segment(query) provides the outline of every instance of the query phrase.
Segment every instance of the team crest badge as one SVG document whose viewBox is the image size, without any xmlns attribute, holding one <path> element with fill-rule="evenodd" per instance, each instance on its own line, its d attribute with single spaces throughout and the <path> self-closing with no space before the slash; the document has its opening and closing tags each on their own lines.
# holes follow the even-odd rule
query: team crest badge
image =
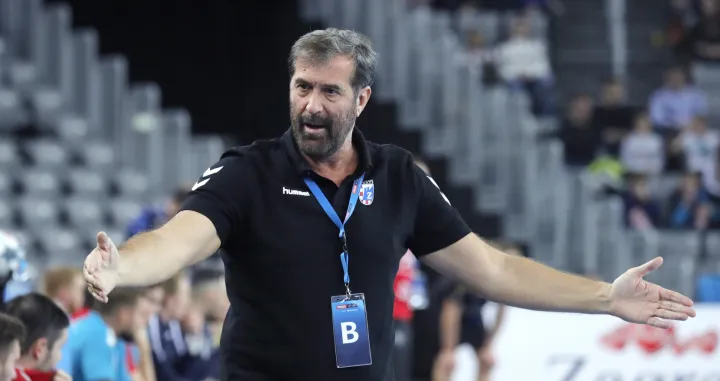
<svg viewBox="0 0 720 381">
<path fill-rule="evenodd" d="M 373 203 L 374 197 L 374 184 L 373 180 L 367 180 L 362 183 L 360 188 L 359 195 L 359 201 L 364 205 L 369 205 Z"/>
</svg>

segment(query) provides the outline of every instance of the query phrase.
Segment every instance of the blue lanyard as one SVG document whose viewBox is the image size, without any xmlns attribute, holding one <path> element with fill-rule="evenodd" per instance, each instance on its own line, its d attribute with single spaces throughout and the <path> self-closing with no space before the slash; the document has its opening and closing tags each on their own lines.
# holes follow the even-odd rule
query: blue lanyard
<svg viewBox="0 0 720 381">
<path fill-rule="evenodd" d="M 318 186 L 315 181 L 308 177 L 304 180 L 311 192 L 319 203 L 328 216 L 339 229 L 339 237 L 343 242 L 342 253 L 340 254 L 343 271 L 343 279 L 346 289 L 347 295 L 351 294 L 349 286 L 350 282 L 349 271 L 349 255 L 347 245 L 347 240 L 345 232 L 345 225 L 353 213 L 359 197 L 360 188 L 362 184 L 365 174 L 363 173 L 359 178 L 354 181 L 347 210 L 344 221 L 341 221 L 336 211 Z"/>
</svg>

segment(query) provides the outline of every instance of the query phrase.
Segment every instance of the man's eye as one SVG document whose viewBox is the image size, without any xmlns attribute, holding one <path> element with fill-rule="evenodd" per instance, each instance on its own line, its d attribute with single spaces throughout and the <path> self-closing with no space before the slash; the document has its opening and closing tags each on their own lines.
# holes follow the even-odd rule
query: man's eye
<svg viewBox="0 0 720 381">
<path fill-rule="evenodd" d="M 306 84 L 298 84 L 297 87 L 303 90 L 307 90 L 310 89 L 310 86 Z"/>
</svg>

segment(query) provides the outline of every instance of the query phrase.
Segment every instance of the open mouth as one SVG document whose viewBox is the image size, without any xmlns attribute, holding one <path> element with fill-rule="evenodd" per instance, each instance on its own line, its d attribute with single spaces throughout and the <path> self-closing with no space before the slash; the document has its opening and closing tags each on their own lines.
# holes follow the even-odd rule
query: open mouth
<svg viewBox="0 0 720 381">
<path fill-rule="evenodd" d="M 322 125 L 305 123 L 304 122 L 303 126 L 305 129 L 312 130 L 320 130 L 325 129 L 326 126 Z"/>
</svg>

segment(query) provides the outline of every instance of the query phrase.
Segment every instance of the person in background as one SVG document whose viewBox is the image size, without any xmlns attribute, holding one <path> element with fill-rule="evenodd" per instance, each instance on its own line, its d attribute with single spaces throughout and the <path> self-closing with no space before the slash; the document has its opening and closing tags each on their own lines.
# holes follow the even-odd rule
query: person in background
<svg viewBox="0 0 720 381">
<path fill-rule="evenodd" d="M 182 362 L 187 354 L 187 350 L 180 322 L 187 312 L 190 300 L 191 285 L 189 276 L 183 272 L 163 283 L 164 295 L 163 302 L 160 312 L 151 318 L 148 327 L 148 333 L 153 355 L 157 381 L 196 381 L 189 380 L 181 373 L 182 367 Z"/>
<path fill-rule="evenodd" d="M 92 311 L 72 324 L 69 330 L 67 343 L 63 348 L 62 357 L 58 368 L 71 375 L 74 381 L 132 381 L 125 362 L 126 351 L 125 344 L 117 336 L 135 331 L 138 320 L 138 304 L 141 294 L 141 290 L 134 288 L 119 288 L 114 293 L 114 298 L 106 303 L 96 302 Z"/>
<path fill-rule="evenodd" d="M 649 174 L 658 174 L 665 168 L 665 146 L 662 137 L 654 132 L 649 118 L 647 113 L 641 113 L 635 119 L 634 127 L 631 133 L 626 136 L 621 143 L 620 152 L 620 160 L 627 172 Z"/>
<path fill-rule="evenodd" d="M 42 293 L 51 299 L 68 314 L 72 315 L 80 312 L 84 308 L 86 293 L 86 286 L 81 271 L 75 268 L 67 267 L 55 267 L 46 271 L 42 283 Z"/>
<path fill-rule="evenodd" d="M 147 332 L 148 325 L 151 318 L 161 311 L 164 295 L 164 289 L 162 283 L 145 288 L 141 293 L 138 303 L 138 314 L 135 316 L 139 319 L 135 326 L 136 328 L 132 335 L 125 335 L 121 338 L 126 342 L 126 363 L 129 373 L 134 381 L 155 381 L 155 371 L 152 354 L 152 350 Z"/>
<path fill-rule="evenodd" d="M 25 329 L 22 323 L 17 319 L 4 313 L 0 313 L 0 381 L 13 381 L 16 375 L 15 371 L 17 362 L 20 358 L 21 354 L 21 344 L 24 340 L 25 334 Z"/>
<path fill-rule="evenodd" d="M 144 209 L 141 214 L 133 221 L 129 225 L 126 232 L 128 238 L 140 233 L 154 229 L 160 226 L 177 214 L 190 189 L 189 187 L 180 187 L 173 193 L 171 198 L 164 207 L 151 206 Z"/>
<path fill-rule="evenodd" d="M 21 343 L 21 356 L 16 365 L 16 381 L 71 381 L 69 375 L 55 369 L 61 357 L 61 350 L 67 339 L 70 320 L 66 312 L 53 301 L 47 297 L 37 293 L 31 293 L 16 297 L 5 305 L 1 311 L 6 314 L 15 318 L 22 322 L 25 328 L 25 336 Z"/>
<path fill-rule="evenodd" d="M 668 227 L 676 229 L 705 229 L 709 226 L 711 214 L 711 208 L 707 194 L 701 189 L 699 175 L 696 173 L 689 172 L 684 175 L 681 183 L 678 189 L 673 192 L 669 200 L 668 213 Z"/>
<path fill-rule="evenodd" d="M 714 63 L 720 62 L 720 5 L 718 0 L 701 0 L 701 16 L 700 20 L 689 32 L 681 44 L 681 51 L 686 57 L 695 61 L 702 61 Z"/>
<path fill-rule="evenodd" d="M 604 147 L 607 152 L 614 156 L 618 156 L 622 139 L 630 132 L 634 123 L 635 117 L 638 111 L 636 107 L 628 106 L 626 100 L 626 92 L 624 87 L 620 81 L 616 79 L 612 79 L 603 83 L 599 104 L 594 108 L 593 115 L 594 124 L 601 130 Z"/>
<path fill-rule="evenodd" d="M 584 167 L 590 164 L 594 160 L 602 142 L 599 129 L 594 125 L 593 112 L 593 102 L 590 96 L 583 94 L 574 97 L 571 101 L 567 116 L 563 121 L 559 130 L 556 135 L 564 143 L 564 155 L 566 164 L 572 167 Z"/>
<path fill-rule="evenodd" d="M 711 162 L 715 158 L 720 146 L 720 136 L 717 131 L 708 129 L 706 117 L 696 116 L 692 120 L 688 127 L 683 130 L 681 134 L 672 141 L 670 149 L 673 154 L 685 156 L 685 170 L 691 172 L 699 172 Z"/>
<path fill-rule="evenodd" d="M 201 268 L 193 271 L 192 282 L 192 304 L 182 322 L 183 329 L 187 351 L 185 358 L 182 362 L 182 373 L 186 378 L 196 380 L 220 380 L 220 365 L 219 350 L 215 338 L 229 307 L 229 301 L 226 294 L 224 273 L 221 269 L 207 268 Z"/>
<path fill-rule="evenodd" d="M 684 68 L 679 66 L 676 66 L 669 69 L 665 75 L 665 82 L 663 87 L 655 91 L 651 96 L 649 103 L 649 110 L 652 123 L 658 130 L 663 135 L 668 139 L 674 138 L 682 128 L 690 123 L 695 116 L 707 114 L 707 101 L 704 94 L 688 83 L 687 75 Z"/>
<path fill-rule="evenodd" d="M 640 174 L 629 175 L 629 189 L 624 194 L 624 201 L 626 221 L 627 226 L 635 230 L 651 230 L 660 226 L 661 220 L 661 209 L 657 201 L 651 196 L 648 186 L 646 178 Z"/>
<path fill-rule="evenodd" d="M 546 115 L 552 112 L 553 77 L 546 44 L 540 39 L 530 35 L 530 27 L 528 17 L 518 17 L 514 22 L 510 38 L 499 46 L 497 50 L 497 63 L 500 74 L 504 81 L 512 88 L 527 91 L 532 101 L 532 110 L 537 115 Z"/>
</svg>

